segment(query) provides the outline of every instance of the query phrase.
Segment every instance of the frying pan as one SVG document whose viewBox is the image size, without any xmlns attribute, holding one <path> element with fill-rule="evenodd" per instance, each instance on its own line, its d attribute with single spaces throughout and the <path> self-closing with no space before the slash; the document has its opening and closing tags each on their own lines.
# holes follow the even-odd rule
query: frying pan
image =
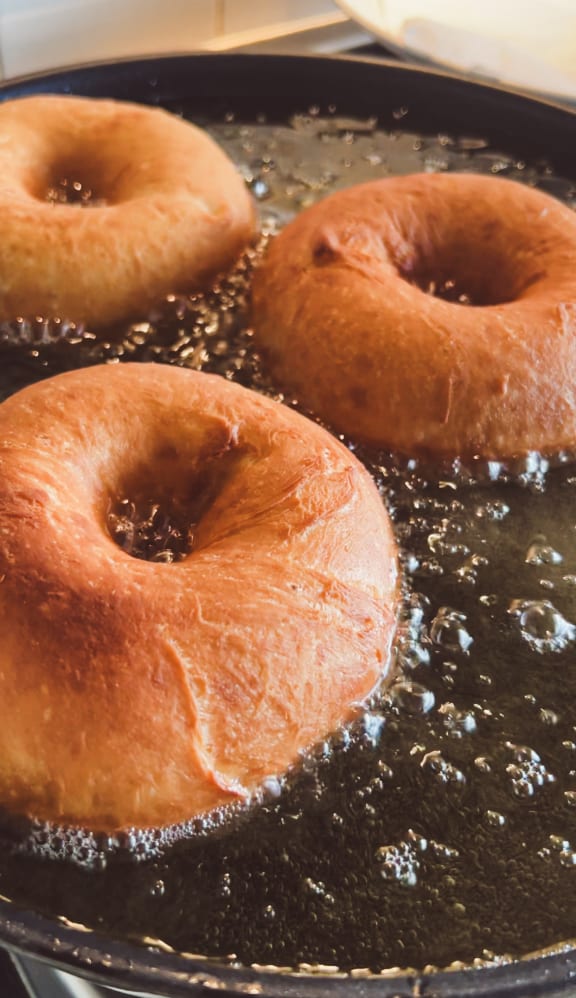
<svg viewBox="0 0 576 998">
<path fill-rule="evenodd" d="M 369 59 L 222 55 L 203 55 L 152 59 L 86 67 L 11 82 L 0 90 L 3 98 L 48 92 L 110 97 L 174 107 L 181 101 L 204 121 L 232 109 L 237 119 L 253 120 L 263 112 L 271 120 L 283 120 L 312 106 L 336 105 L 340 114 L 361 117 L 376 116 L 381 126 L 423 134 L 482 135 L 499 150 L 530 162 L 542 157 L 563 177 L 576 180 L 576 115 L 568 109 L 443 74 Z M 366 977 L 277 972 L 182 955 L 156 944 L 133 943 L 88 930 L 63 918 L 49 918 L 0 899 L 0 942 L 9 949 L 28 954 L 110 985 L 150 994 L 192 995 L 216 990 L 231 995 L 259 994 L 276 998 L 343 998 L 347 996 L 413 996 L 518 996 L 576 994 L 576 950 L 570 945 L 559 946 L 556 951 L 502 965 L 472 969 Z"/>
</svg>

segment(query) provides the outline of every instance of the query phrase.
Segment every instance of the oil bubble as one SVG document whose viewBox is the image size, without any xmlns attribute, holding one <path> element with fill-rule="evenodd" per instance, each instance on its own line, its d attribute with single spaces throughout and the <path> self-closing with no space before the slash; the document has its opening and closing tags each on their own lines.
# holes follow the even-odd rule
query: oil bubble
<svg viewBox="0 0 576 998">
<path fill-rule="evenodd" d="M 390 780 L 394 777 L 394 772 L 391 766 L 383 760 L 378 761 L 378 770 L 382 779 Z M 576 792 L 575 797 L 576 799 Z"/>
<path fill-rule="evenodd" d="M 506 822 L 506 817 L 499 812 L 492 810 L 487 810 L 484 816 L 486 824 L 490 827 L 497 828 L 501 828 L 505 826 Z"/>
<path fill-rule="evenodd" d="M 427 847 L 427 841 L 416 836 L 409 832 L 405 840 L 397 844 L 380 846 L 376 853 L 376 858 L 380 866 L 380 874 L 386 880 L 395 881 L 406 887 L 414 887 L 418 881 L 418 874 L 420 867 L 419 853 L 423 852 Z"/>
<path fill-rule="evenodd" d="M 474 640 L 464 625 L 467 618 L 465 614 L 444 605 L 439 610 L 431 624 L 430 635 L 432 643 L 449 651 L 458 651 L 467 653 Z"/>
<path fill-rule="evenodd" d="M 530 748 L 508 744 L 507 748 L 512 752 L 514 761 L 506 765 L 506 773 L 509 777 L 512 791 L 517 798 L 528 798 L 533 797 L 538 789 L 556 781 L 555 775 L 548 770 L 541 760 L 537 752 Z"/>
<path fill-rule="evenodd" d="M 455 860 L 460 857 L 460 853 L 458 849 L 433 839 L 429 843 L 430 849 L 434 856 L 441 860 Z"/>
<path fill-rule="evenodd" d="M 420 593 L 414 592 L 410 596 L 407 609 L 410 632 L 414 638 L 418 638 L 420 634 L 425 620 L 430 610 L 430 601 L 428 597 Z"/>
<path fill-rule="evenodd" d="M 330 905 L 335 904 L 335 898 L 327 889 L 326 884 L 322 881 L 317 881 L 310 877 L 306 877 L 303 882 L 304 886 L 309 893 L 322 899 L 326 903 Z"/>
<path fill-rule="evenodd" d="M 489 562 L 486 557 L 476 554 L 472 554 L 454 573 L 460 580 L 472 585 L 476 584 L 478 577 L 478 568 L 487 566 Z"/>
<path fill-rule="evenodd" d="M 549 600 L 526 600 L 516 599 L 511 602 L 508 613 L 518 620 L 521 635 L 534 650 L 540 653 L 561 651 L 576 639 L 576 626 L 567 620 L 563 616 Z"/>
<path fill-rule="evenodd" d="M 540 708 L 539 713 L 539 719 L 545 724 L 550 726 L 554 726 L 558 724 L 559 720 L 559 716 L 556 711 L 548 708 Z"/>
<path fill-rule="evenodd" d="M 502 500 L 492 500 L 476 506 L 474 513 L 477 519 L 483 520 L 502 521 L 510 512 L 510 506 Z"/>
<path fill-rule="evenodd" d="M 549 544 L 543 535 L 539 535 L 533 540 L 528 549 L 525 556 L 525 563 L 532 565 L 555 565 L 560 564 L 563 560 L 563 556 L 554 548 Z"/>
<path fill-rule="evenodd" d="M 427 666 L 430 661 L 430 654 L 427 648 L 413 640 L 400 641 L 398 649 L 398 663 L 401 670 L 406 671 L 406 670 L 413 671 L 422 666 Z"/>
<path fill-rule="evenodd" d="M 425 754 L 420 763 L 421 767 L 426 771 L 438 782 L 442 784 L 449 784 L 458 786 L 462 786 L 466 781 L 465 774 L 454 765 L 445 759 L 439 750 L 434 750 Z"/>
<path fill-rule="evenodd" d="M 490 760 L 484 755 L 478 755 L 474 760 L 474 764 L 477 770 L 482 773 L 492 773 L 492 764 Z"/>
<path fill-rule="evenodd" d="M 362 717 L 365 738 L 368 743 L 375 747 L 377 746 L 379 742 L 386 723 L 383 715 L 372 712 L 366 712 Z"/>
<path fill-rule="evenodd" d="M 454 703 L 446 701 L 439 708 L 439 714 L 442 715 L 445 728 L 450 735 L 454 737 L 460 738 L 464 735 L 474 733 L 477 728 L 476 718 L 471 711 L 461 710 L 456 707 Z"/>
<path fill-rule="evenodd" d="M 401 710 L 414 715 L 425 714 L 432 710 L 435 704 L 435 697 L 433 692 L 425 687 L 415 682 L 401 681 L 392 688 L 391 693 L 394 702 Z"/>
</svg>

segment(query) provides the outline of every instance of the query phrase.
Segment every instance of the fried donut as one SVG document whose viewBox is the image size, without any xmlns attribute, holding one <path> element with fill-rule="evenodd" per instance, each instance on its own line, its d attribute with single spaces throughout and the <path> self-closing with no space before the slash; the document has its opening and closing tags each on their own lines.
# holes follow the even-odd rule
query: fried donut
<svg viewBox="0 0 576 998">
<path fill-rule="evenodd" d="M 402 176 L 368 183 L 339 191 L 301 214 L 274 240 L 253 284 L 253 315 L 255 334 L 276 377 L 305 404 L 345 434 L 400 453 L 446 457 L 510 458 L 534 450 L 551 453 L 576 445 L 576 214 L 551 196 L 509 180 L 464 174 Z"/>
<path fill-rule="evenodd" d="M 227 157 L 204 131 L 163 110 L 121 102 L 65 96 L 36 96 L 0 103 L 0 215 L 3 223 L 0 244 L 0 319 L 61 316 L 96 328 L 143 314 L 166 293 L 194 291 L 231 264 L 255 230 L 255 212 L 245 184 Z M 72 190 L 76 186 L 85 200 L 61 204 L 53 197 L 64 180 Z"/>
<path fill-rule="evenodd" d="M 14 812 L 101 829 L 171 824 L 248 795 L 267 777 L 285 770 L 302 750 L 335 728 L 390 670 L 389 652 L 395 624 L 396 555 L 389 521 L 377 490 L 363 466 L 330 434 L 291 410 L 216 376 L 153 364 L 124 364 L 65 373 L 18 392 L 0 406 L 0 784 L 0 802 Z M 109 505 L 119 498 L 151 495 L 165 505 L 176 503 L 194 537 L 184 560 L 170 564 L 135 559 L 114 542 L 107 526 Z"/>
</svg>

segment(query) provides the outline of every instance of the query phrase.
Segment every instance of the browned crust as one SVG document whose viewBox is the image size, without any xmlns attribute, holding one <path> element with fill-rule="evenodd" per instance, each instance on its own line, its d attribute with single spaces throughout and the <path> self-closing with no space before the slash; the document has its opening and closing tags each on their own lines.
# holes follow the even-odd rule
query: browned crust
<svg viewBox="0 0 576 998">
<path fill-rule="evenodd" d="M 523 185 L 498 178 L 449 174 L 405 176 L 367 183 L 336 193 L 300 215 L 275 239 L 253 282 L 253 316 L 256 335 L 276 376 L 309 407 L 345 433 L 400 452 L 505 458 L 536 450 L 554 452 L 576 444 L 576 214 L 552 197 Z M 418 285 L 426 271 L 440 280 L 457 277 L 478 299 L 496 302 L 467 307 L 425 294 Z"/>
<path fill-rule="evenodd" d="M 157 365 L 126 364 L 64 374 L 18 393 L 0 406 L 0 730 L 0 801 L 47 819 L 107 828 L 168 823 L 187 819 L 255 788 L 266 776 L 284 770 L 302 750 L 339 724 L 389 669 L 397 584 L 395 548 L 387 515 L 372 480 L 356 459 L 325 431 L 290 410 L 216 377 Z M 196 550 L 178 565 L 154 564 L 133 559 L 113 543 L 104 526 L 107 498 L 133 472 L 163 475 L 169 465 L 174 482 L 210 454 L 227 462 L 214 499 L 201 519 Z"/>
</svg>

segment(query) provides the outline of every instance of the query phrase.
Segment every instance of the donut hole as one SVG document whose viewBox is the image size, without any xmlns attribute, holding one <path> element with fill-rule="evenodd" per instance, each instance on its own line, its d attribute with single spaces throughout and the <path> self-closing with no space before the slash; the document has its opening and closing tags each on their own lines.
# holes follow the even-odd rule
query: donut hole
<svg viewBox="0 0 576 998">
<path fill-rule="evenodd" d="M 200 528 L 205 515 L 213 505 L 234 472 L 241 454 L 239 450 L 202 456 L 201 460 L 196 462 L 170 448 L 157 453 L 151 465 L 139 468 L 124 476 L 113 494 L 108 497 L 105 516 L 107 531 L 114 542 L 127 554 L 138 559 L 159 563 L 172 563 L 181 561 L 201 546 Z"/>
<path fill-rule="evenodd" d="M 489 228 L 484 232 L 475 231 L 469 237 L 456 236 L 446 243 L 439 241 L 425 247 L 416 247 L 409 258 L 396 262 L 401 276 L 427 294 L 453 304 L 482 307 L 500 305 L 516 300 L 521 294 L 537 277 L 526 273 L 526 269 L 519 266 L 520 255 L 515 247 L 513 233 L 504 239 L 503 234 Z"/>
<path fill-rule="evenodd" d="M 120 496 L 111 501 L 107 513 L 107 526 L 109 534 L 117 545 L 132 557 L 153 562 L 170 563 L 181 561 L 191 552 L 193 544 L 193 525 L 190 521 L 190 517 L 178 502 L 168 495 L 158 499 L 145 495 L 141 495 L 134 498 Z"/>
<path fill-rule="evenodd" d="M 413 270 L 401 275 L 426 294 L 453 304 L 482 307 L 504 304 L 516 299 L 522 290 L 522 286 L 507 259 L 491 259 L 488 255 L 481 260 L 470 261 L 465 258 L 461 261 L 456 259 L 447 265 L 442 261 L 421 260 Z"/>
<path fill-rule="evenodd" d="M 82 160 L 66 159 L 57 161 L 49 165 L 44 176 L 41 180 L 39 189 L 35 193 L 36 197 L 55 205 L 76 205 L 89 207 L 104 204 L 108 200 L 103 189 L 102 172 L 98 168 L 98 163 L 88 164 Z"/>
<path fill-rule="evenodd" d="M 427 294 L 432 296 L 454 304 L 471 305 L 479 303 L 472 298 L 471 293 L 465 290 L 462 285 L 454 279 L 450 278 L 440 281 L 436 279 L 428 279 L 424 278 L 421 282 L 417 280 L 416 285 Z M 488 304 L 487 301 L 482 304 Z"/>
<path fill-rule="evenodd" d="M 92 188 L 81 180 L 66 176 L 62 176 L 50 185 L 46 191 L 44 199 L 50 203 L 55 204 L 72 204 L 84 206 L 92 205 L 96 203 L 102 204 L 102 199 L 96 197 Z"/>
</svg>

